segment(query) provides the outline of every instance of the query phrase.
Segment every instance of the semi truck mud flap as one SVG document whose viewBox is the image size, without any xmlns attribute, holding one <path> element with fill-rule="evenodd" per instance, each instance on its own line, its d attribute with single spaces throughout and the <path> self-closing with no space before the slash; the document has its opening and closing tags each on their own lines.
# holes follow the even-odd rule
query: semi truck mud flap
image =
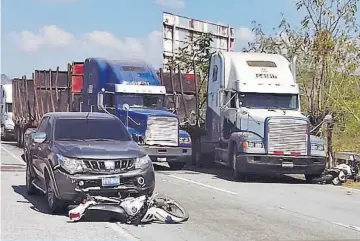
<svg viewBox="0 0 360 241">
<path fill-rule="evenodd" d="M 81 220 L 87 221 L 104 222 L 119 222 L 123 223 L 127 221 L 128 217 L 127 213 L 124 210 L 124 209 L 117 204 L 94 204 L 85 209 L 82 215 Z M 69 216 L 74 215 L 75 217 L 78 213 L 70 211 Z"/>
</svg>

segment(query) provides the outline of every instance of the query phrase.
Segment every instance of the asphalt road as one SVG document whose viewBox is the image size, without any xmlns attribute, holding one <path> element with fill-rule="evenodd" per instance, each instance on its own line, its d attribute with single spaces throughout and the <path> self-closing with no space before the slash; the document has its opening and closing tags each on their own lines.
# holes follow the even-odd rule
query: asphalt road
<svg viewBox="0 0 360 241">
<path fill-rule="evenodd" d="M 250 182 L 235 182 L 231 180 L 229 171 L 225 169 L 215 170 L 195 170 L 169 171 L 165 167 L 157 168 L 156 179 L 156 187 L 157 191 L 178 201 L 190 212 L 190 218 L 188 222 L 180 225 L 158 224 L 151 224 L 137 227 L 113 223 L 100 223 L 90 222 L 70 223 L 67 216 L 55 216 L 47 214 L 45 202 L 43 196 L 29 197 L 25 194 L 25 166 L 20 157 L 22 151 L 10 143 L 1 143 L 1 240 L 129 240 L 160 241 L 165 240 L 218 241 L 247 240 L 251 241 L 262 240 L 360 240 L 360 191 L 328 185 L 316 185 L 304 184 L 302 180 L 288 177 L 266 179 Z"/>
</svg>

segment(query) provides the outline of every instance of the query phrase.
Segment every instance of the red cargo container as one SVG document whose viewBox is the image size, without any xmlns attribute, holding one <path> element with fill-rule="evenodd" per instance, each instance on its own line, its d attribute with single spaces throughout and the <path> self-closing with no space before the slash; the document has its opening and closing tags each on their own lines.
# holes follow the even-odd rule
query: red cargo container
<svg viewBox="0 0 360 241">
<path fill-rule="evenodd" d="M 72 93 L 80 94 L 82 90 L 83 84 L 84 65 L 84 63 L 82 62 L 74 62 L 71 67 L 72 81 Z"/>
</svg>

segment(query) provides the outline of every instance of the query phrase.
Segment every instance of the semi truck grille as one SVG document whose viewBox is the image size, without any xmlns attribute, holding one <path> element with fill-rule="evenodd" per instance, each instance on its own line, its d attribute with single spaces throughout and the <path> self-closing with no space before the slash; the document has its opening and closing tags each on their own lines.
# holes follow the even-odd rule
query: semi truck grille
<svg viewBox="0 0 360 241">
<path fill-rule="evenodd" d="M 283 119 L 274 118 L 269 120 L 268 125 L 268 153 L 271 154 L 297 155 L 307 155 L 308 129 L 308 122 L 305 120 Z"/>
<path fill-rule="evenodd" d="M 110 171 L 108 172 L 115 171 L 113 172 L 120 171 L 124 171 L 130 169 L 134 166 L 136 160 L 132 159 L 122 159 L 120 160 L 83 160 L 84 164 L 88 169 L 96 171 Z"/>
<path fill-rule="evenodd" d="M 145 135 L 145 143 L 149 145 L 173 146 L 178 146 L 178 119 L 174 117 L 149 117 L 147 123 L 147 129 Z"/>
</svg>

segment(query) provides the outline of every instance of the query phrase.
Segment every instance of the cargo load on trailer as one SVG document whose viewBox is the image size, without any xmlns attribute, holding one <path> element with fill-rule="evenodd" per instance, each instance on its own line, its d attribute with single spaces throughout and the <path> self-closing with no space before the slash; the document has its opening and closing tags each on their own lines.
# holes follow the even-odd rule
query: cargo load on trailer
<svg viewBox="0 0 360 241">
<path fill-rule="evenodd" d="M 74 86 L 76 83 L 72 74 L 72 69 L 76 67 L 78 63 L 69 64 L 68 70 L 64 71 L 56 70 L 35 70 L 30 80 L 25 77 L 12 79 L 13 95 L 13 120 L 15 124 L 15 135 L 18 147 L 22 147 L 24 143 L 24 134 L 28 128 L 36 128 L 45 113 L 53 112 L 75 111 L 79 109 L 81 99 L 76 96 L 77 92 Z"/>
</svg>

